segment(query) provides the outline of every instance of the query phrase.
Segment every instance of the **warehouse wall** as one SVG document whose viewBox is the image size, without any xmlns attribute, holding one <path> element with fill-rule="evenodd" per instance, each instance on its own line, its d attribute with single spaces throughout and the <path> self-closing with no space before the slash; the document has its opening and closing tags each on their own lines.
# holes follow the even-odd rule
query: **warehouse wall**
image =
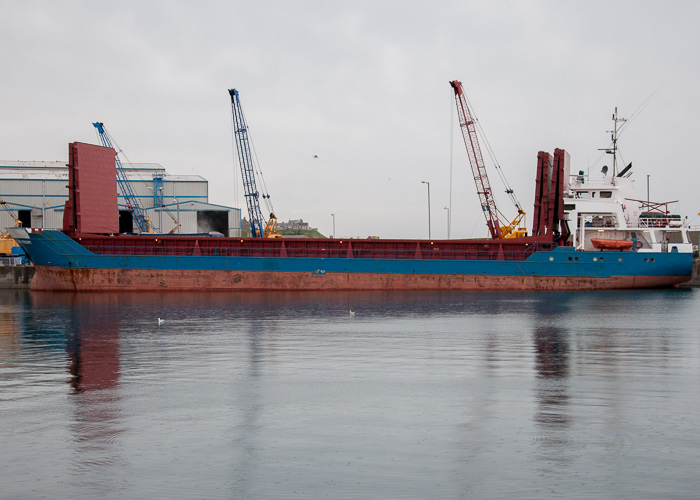
<svg viewBox="0 0 700 500">
<path fill-rule="evenodd" d="M 180 221 L 179 233 L 194 233 L 198 231 L 196 210 L 228 212 L 228 228 L 223 231 L 232 236 L 240 236 L 241 213 L 239 209 L 217 205 L 209 205 L 208 200 L 208 182 L 200 177 L 191 175 L 185 176 L 169 175 L 158 164 L 140 164 L 150 166 L 146 168 L 127 168 L 126 172 L 131 181 L 132 189 L 147 217 L 151 219 L 157 230 L 167 233 L 176 226 L 169 214 Z M 21 214 L 26 226 L 38 228 L 62 228 L 65 202 L 68 198 L 68 170 L 64 162 L 0 162 L 0 198 L 6 201 L 17 216 Z M 6 211 L 0 210 L 0 232 L 15 225 L 14 218 Z M 120 210 L 124 210 L 124 198 L 119 191 L 117 201 Z M 158 175 L 162 180 L 154 179 Z"/>
</svg>

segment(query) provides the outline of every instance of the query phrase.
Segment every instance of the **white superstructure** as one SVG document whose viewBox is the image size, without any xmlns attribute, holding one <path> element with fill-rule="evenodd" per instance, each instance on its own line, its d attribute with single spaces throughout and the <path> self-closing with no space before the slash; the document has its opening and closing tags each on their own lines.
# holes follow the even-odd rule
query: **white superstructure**
<svg viewBox="0 0 700 500">
<path fill-rule="evenodd" d="M 569 191 L 564 193 L 564 212 L 570 228 L 573 244 L 577 249 L 588 250 L 595 250 L 591 239 L 620 240 L 634 241 L 637 251 L 668 251 L 693 252 L 686 220 L 682 220 L 679 215 L 648 210 L 645 203 L 635 200 L 632 180 L 627 177 L 604 176 L 601 180 L 592 181 L 589 177 L 580 173 L 572 177 Z M 654 204 L 666 206 L 668 204 Z"/>
<path fill-rule="evenodd" d="M 598 250 L 591 240 L 602 240 L 611 247 L 618 242 L 633 242 L 633 248 L 640 252 L 693 252 L 687 218 L 681 219 L 680 215 L 671 214 L 669 208 L 670 202 L 659 203 L 640 200 L 635 197 L 633 182 L 631 178 L 631 164 L 617 173 L 616 163 L 618 123 L 627 121 L 617 117 L 617 108 L 613 117 L 615 128 L 612 132 L 612 146 L 604 151 L 613 155 L 613 168 L 610 176 L 607 167 L 603 167 L 599 179 L 593 179 L 582 171 L 570 176 L 564 194 L 564 218 L 568 223 L 571 234 L 569 241 L 579 250 Z"/>
</svg>

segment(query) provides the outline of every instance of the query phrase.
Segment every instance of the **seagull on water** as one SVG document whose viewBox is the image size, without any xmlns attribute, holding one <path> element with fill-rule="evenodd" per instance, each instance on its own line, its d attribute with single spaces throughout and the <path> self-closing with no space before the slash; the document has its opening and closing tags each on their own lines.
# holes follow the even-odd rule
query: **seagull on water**
<svg viewBox="0 0 700 500">
<path fill-rule="evenodd" d="M 158 324 L 159 326 L 165 322 L 165 320 L 160 318 L 160 317 L 156 320 L 158 320 Z"/>
<path fill-rule="evenodd" d="M 355 314 L 355 312 L 350 309 L 349 311 L 349 315 L 352 316 L 356 315 Z"/>
</svg>

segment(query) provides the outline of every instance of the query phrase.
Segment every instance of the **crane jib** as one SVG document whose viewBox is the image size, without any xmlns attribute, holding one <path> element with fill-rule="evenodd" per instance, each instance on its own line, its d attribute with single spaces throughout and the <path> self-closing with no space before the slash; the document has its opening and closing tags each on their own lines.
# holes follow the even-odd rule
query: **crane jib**
<svg viewBox="0 0 700 500">
<path fill-rule="evenodd" d="M 497 239 L 502 238 L 501 227 L 497 214 L 498 210 L 491 189 L 483 158 L 476 133 L 473 115 L 470 110 L 460 82 L 455 80 L 450 82 L 454 92 L 460 125 L 469 160 L 483 212 L 492 238 Z"/>
<path fill-rule="evenodd" d="M 250 235 L 253 237 L 263 237 L 266 224 L 261 211 L 259 203 L 259 192 L 256 187 L 254 163 L 245 121 L 239 97 L 239 92 L 235 89 L 229 89 L 229 93 L 231 98 L 233 122 L 234 122 L 235 140 L 238 159 L 241 170 L 244 189 L 250 224 Z"/>
<path fill-rule="evenodd" d="M 103 146 L 115 150 L 115 163 L 117 175 L 117 183 L 124 199 L 125 208 L 131 213 L 133 222 L 134 222 L 139 233 L 152 232 L 153 227 L 150 220 L 146 219 L 144 211 L 139 204 L 133 189 L 119 158 L 120 149 L 113 146 L 113 142 L 104 126 L 102 122 L 96 122 L 92 125 L 97 129 L 100 140 Z"/>
</svg>

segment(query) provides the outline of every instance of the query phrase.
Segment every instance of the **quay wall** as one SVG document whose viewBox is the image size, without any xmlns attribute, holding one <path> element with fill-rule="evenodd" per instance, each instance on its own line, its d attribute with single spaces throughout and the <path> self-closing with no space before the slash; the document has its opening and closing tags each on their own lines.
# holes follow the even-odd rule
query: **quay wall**
<svg viewBox="0 0 700 500">
<path fill-rule="evenodd" d="M 691 280 L 681 285 L 681 287 L 700 287 L 700 258 L 695 258 L 693 261 L 693 269 L 692 276 Z"/>
<path fill-rule="evenodd" d="M 24 265 L 20 266 L 0 266 L 0 289 L 29 289 L 32 277 L 34 276 L 35 268 L 29 265 Z"/>
</svg>

